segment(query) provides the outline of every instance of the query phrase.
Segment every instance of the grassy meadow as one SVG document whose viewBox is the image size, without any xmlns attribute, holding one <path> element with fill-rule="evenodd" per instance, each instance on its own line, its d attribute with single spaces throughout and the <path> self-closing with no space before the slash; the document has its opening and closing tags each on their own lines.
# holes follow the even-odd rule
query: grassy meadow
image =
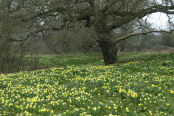
<svg viewBox="0 0 174 116">
<path fill-rule="evenodd" d="M 39 66 L 46 66 L 50 68 L 31 71 L 26 71 L 0 75 L 0 116 L 10 115 L 25 116 L 38 116 L 36 115 L 45 116 L 53 115 L 62 116 L 114 116 L 150 116 L 148 115 L 157 116 L 174 116 L 174 54 L 170 54 L 164 53 L 160 54 L 154 53 L 150 54 L 144 53 L 139 54 L 123 53 L 119 53 L 119 63 L 113 65 L 105 66 L 101 54 L 66 54 L 57 56 L 55 55 L 41 55 L 39 61 Z"/>
</svg>

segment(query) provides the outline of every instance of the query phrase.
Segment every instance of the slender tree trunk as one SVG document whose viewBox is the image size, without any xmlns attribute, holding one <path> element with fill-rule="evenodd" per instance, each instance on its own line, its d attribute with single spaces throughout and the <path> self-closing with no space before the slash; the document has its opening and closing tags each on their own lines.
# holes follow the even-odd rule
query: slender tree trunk
<svg viewBox="0 0 174 116">
<path fill-rule="evenodd" d="M 116 63 L 118 61 L 117 57 L 117 53 L 118 49 L 114 43 L 109 39 L 111 38 L 102 38 L 98 40 L 99 45 L 101 49 L 101 50 L 104 60 L 105 65 L 108 65 Z"/>
</svg>

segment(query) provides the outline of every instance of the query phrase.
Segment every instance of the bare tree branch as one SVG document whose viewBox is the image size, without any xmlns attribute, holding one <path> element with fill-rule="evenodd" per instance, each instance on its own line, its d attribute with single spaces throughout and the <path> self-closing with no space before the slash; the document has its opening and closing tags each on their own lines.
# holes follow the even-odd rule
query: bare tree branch
<svg viewBox="0 0 174 116">
<path fill-rule="evenodd" d="M 174 30 L 169 31 L 159 30 L 160 31 L 156 30 L 154 30 L 145 32 L 132 33 L 123 37 L 118 38 L 116 41 L 114 41 L 115 44 L 119 43 L 119 42 L 127 39 L 133 36 L 140 35 L 145 35 L 151 33 L 166 33 L 171 34 Z"/>
<path fill-rule="evenodd" d="M 150 14 L 156 12 L 162 12 L 168 14 L 174 14 L 174 11 L 171 10 L 174 10 L 174 5 L 168 6 L 159 5 L 155 5 L 153 6 L 152 6 L 148 8 L 135 11 L 125 11 L 111 10 L 106 13 L 108 15 L 114 15 L 123 17 L 128 15 L 135 16 L 141 18 L 142 18 L 148 14 Z"/>
<path fill-rule="evenodd" d="M 92 8 L 95 8 L 94 1 L 95 0 L 87 0 L 89 4 Z"/>
<path fill-rule="evenodd" d="M 50 28 L 41 28 L 39 29 L 28 33 L 24 39 L 22 39 L 10 38 L 10 40 L 11 42 L 16 41 L 17 42 L 21 42 L 25 41 L 33 35 L 44 31 L 51 30 L 56 31 L 61 30 L 64 28 L 62 27 L 54 27 Z"/>
<path fill-rule="evenodd" d="M 129 22 L 134 19 L 138 18 L 140 19 L 147 15 L 148 14 L 154 13 L 157 12 L 162 12 L 168 14 L 174 14 L 174 5 L 170 6 L 156 5 L 145 9 L 134 11 L 109 11 L 105 14 L 110 15 L 114 15 L 119 17 L 108 25 L 108 29 L 112 30 L 113 29 L 120 27 L 120 26 L 125 24 Z"/>
<path fill-rule="evenodd" d="M 69 10 L 63 7 L 58 7 L 53 9 L 52 9 L 42 13 L 39 13 L 31 17 L 27 18 L 23 18 L 22 21 L 25 22 L 32 20 L 39 17 L 46 16 L 51 13 L 53 13 L 58 12 L 63 13 L 68 11 Z"/>
</svg>

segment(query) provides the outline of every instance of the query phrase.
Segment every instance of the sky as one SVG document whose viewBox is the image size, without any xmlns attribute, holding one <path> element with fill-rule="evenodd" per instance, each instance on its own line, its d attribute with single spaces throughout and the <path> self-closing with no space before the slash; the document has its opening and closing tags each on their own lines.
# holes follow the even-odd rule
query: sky
<svg viewBox="0 0 174 116">
<path fill-rule="evenodd" d="M 158 12 L 156 13 L 155 13 L 148 15 L 148 17 L 147 22 L 151 24 L 152 28 L 159 29 L 166 29 L 164 30 L 168 29 L 168 19 L 167 15 L 163 13 Z M 145 20 L 147 17 L 147 16 L 143 18 Z"/>
<path fill-rule="evenodd" d="M 158 13 L 153 13 L 149 15 L 148 16 L 147 22 L 151 24 L 152 28 L 153 28 L 161 30 L 168 30 L 169 29 L 169 25 L 168 20 L 169 20 L 167 15 L 165 13 L 157 12 Z M 162 0 L 157 0 L 158 4 L 159 4 L 163 5 Z M 174 23 L 174 15 L 172 16 L 173 18 L 171 21 Z M 147 17 L 146 15 L 143 19 L 145 20 Z"/>
</svg>

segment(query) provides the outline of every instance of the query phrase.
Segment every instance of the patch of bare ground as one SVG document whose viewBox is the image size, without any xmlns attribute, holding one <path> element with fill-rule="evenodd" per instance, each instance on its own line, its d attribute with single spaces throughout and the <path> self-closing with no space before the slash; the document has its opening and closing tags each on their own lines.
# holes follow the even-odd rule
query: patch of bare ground
<svg viewBox="0 0 174 116">
<path fill-rule="evenodd" d="M 157 47 L 156 47 L 152 49 L 146 50 L 144 50 L 144 52 L 153 53 L 174 53 L 174 47 L 170 47 L 161 46 Z"/>
<path fill-rule="evenodd" d="M 174 48 L 169 48 L 171 49 L 166 50 L 166 53 L 174 53 Z"/>
</svg>

